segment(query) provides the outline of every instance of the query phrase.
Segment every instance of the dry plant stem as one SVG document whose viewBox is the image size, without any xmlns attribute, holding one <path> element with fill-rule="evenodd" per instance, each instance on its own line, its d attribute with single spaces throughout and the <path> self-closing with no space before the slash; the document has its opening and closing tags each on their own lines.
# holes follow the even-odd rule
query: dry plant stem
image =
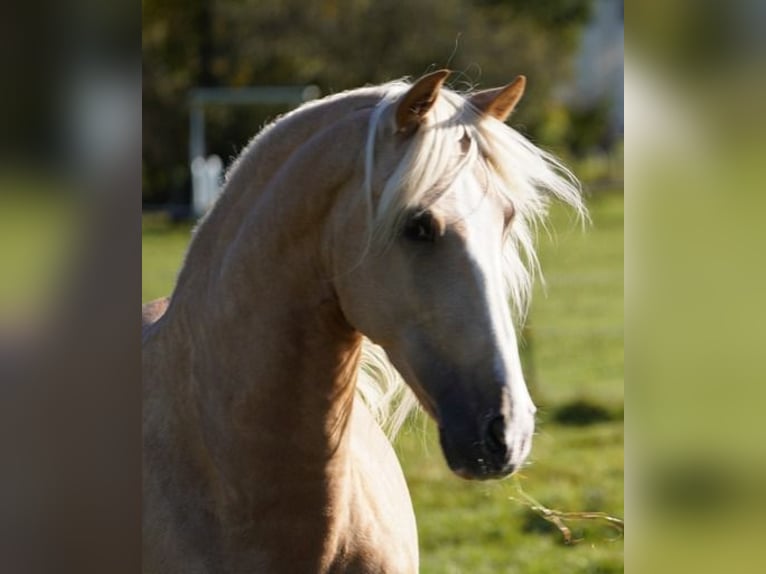
<svg viewBox="0 0 766 574">
<path fill-rule="evenodd" d="M 624 520 L 614 517 L 603 512 L 568 512 L 551 509 L 545 506 L 524 491 L 522 487 L 518 476 L 514 476 L 515 489 L 521 498 L 517 498 L 512 496 L 508 498 L 520 503 L 530 508 L 544 519 L 553 524 L 558 528 L 562 535 L 566 544 L 573 544 L 581 541 L 581 539 L 573 539 L 571 530 L 565 523 L 566 520 L 600 520 L 605 522 L 621 534 L 624 534 Z"/>
</svg>

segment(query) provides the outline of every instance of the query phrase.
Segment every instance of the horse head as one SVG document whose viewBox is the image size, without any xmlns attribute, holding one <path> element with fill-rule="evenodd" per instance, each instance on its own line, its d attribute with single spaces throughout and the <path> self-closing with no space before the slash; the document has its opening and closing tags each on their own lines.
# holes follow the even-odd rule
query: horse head
<svg viewBox="0 0 766 574">
<path fill-rule="evenodd" d="M 364 180 L 334 233 L 335 288 L 342 311 L 351 325 L 383 348 L 420 403 L 438 424 L 442 448 L 450 468 L 461 477 L 485 479 L 506 476 L 522 465 L 531 450 L 535 410 L 522 373 L 510 300 L 520 320 L 536 260 L 531 245 L 531 227 L 546 207 L 542 187 L 580 208 L 579 195 L 573 181 L 561 176 L 560 165 L 503 123 L 523 94 L 525 79 L 521 76 L 508 86 L 464 97 L 443 87 L 448 72 L 438 71 L 391 92 L 371 113 L 364 163 Z"/>
</svg>

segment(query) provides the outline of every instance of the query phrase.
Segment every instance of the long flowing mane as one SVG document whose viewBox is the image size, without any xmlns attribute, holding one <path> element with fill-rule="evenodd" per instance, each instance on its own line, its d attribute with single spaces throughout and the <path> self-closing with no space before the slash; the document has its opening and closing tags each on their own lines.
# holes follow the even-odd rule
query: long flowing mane
<svg viewBox="0 0 766 574">
<path fill-rule="evenodd" d="M 512 223 L 506 228 L 504 250 L 504 274 L 507 293 L 517 324 L 522 324 L 526 316 L 535 277 L 541 274 L 534 244 L 535 231 L 545 218 L 551 198 L 559 199 L 574 208 L 580 218 L 587 218 L 579 184 L 574 175 L 553 156 L 535 146 L 521 134 L 500 121 L 482 116 L 466 97 L 447 89 L 442 89 L 423 126 L 414 134 L 408 149 L 374 201 L 372 182 L 377 136 L 384 129 L 393 130 L 393 113 L 398 99 L 409 87 L 408 82 L 399 81 L 384 85 L 384 95 L 371 115 L 365 153 L 365 181 L 364 194 L 373 242 L 385 242 L 391 238 L 401 223 L 402 214 L 425 199 L 448 180 L 452 181 L 464 170 L 478 165 L 486 175 L 486 191 L 497 194 L 512 206 L 515 214 Z M 395 435 L 416 403 L 414 396 L 388 361 L 383 350 L 366 340 L 363 355 L 363 366 L 358 389 L 378 420 L 391 435 Z M 468 148 L 462 159 L 456 163 L 454 153 L 455 141 L 466 141 Z"/>
</svg>

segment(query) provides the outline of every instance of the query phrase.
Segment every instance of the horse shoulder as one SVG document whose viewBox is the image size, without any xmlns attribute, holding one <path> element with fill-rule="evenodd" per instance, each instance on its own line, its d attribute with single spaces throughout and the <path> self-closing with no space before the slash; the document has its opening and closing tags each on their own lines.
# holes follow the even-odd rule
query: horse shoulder
<svg viewBox="0 0 766 574">
<path fill-rule="evenodd" d="M 375 571 L 397 573 L 410 573 L 418 571 L 418 543 L 414 512 L 406 482 L 398 459 L 390 442 L 361 400 L 357 399 L 354 406 L 351 424 L 351 449 L 354 483 L 350 513 L 346 554 L 357 558 L 341 570 L 347 572 L 366 572 Z"/>
</svg>

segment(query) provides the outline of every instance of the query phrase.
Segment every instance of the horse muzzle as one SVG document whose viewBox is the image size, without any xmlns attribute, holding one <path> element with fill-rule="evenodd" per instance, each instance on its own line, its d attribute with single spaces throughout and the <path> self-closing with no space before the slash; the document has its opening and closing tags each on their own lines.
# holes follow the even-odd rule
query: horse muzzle
<svg viewBox="0 0 766 574">
<path fill-rule="evenodd" d="M 482 417 L 477 423 L 466 420 L 450 420 L 449 416 L 440 422 L 439 430 L 441 446 L 450 469 L 461 478 L 482 480 L 502 478 L 509 475 L 522 466 L 530 451 L 534 429 L 534 411 L 530 410 L 513 417 L 496 413 Z"/>
</svg>

